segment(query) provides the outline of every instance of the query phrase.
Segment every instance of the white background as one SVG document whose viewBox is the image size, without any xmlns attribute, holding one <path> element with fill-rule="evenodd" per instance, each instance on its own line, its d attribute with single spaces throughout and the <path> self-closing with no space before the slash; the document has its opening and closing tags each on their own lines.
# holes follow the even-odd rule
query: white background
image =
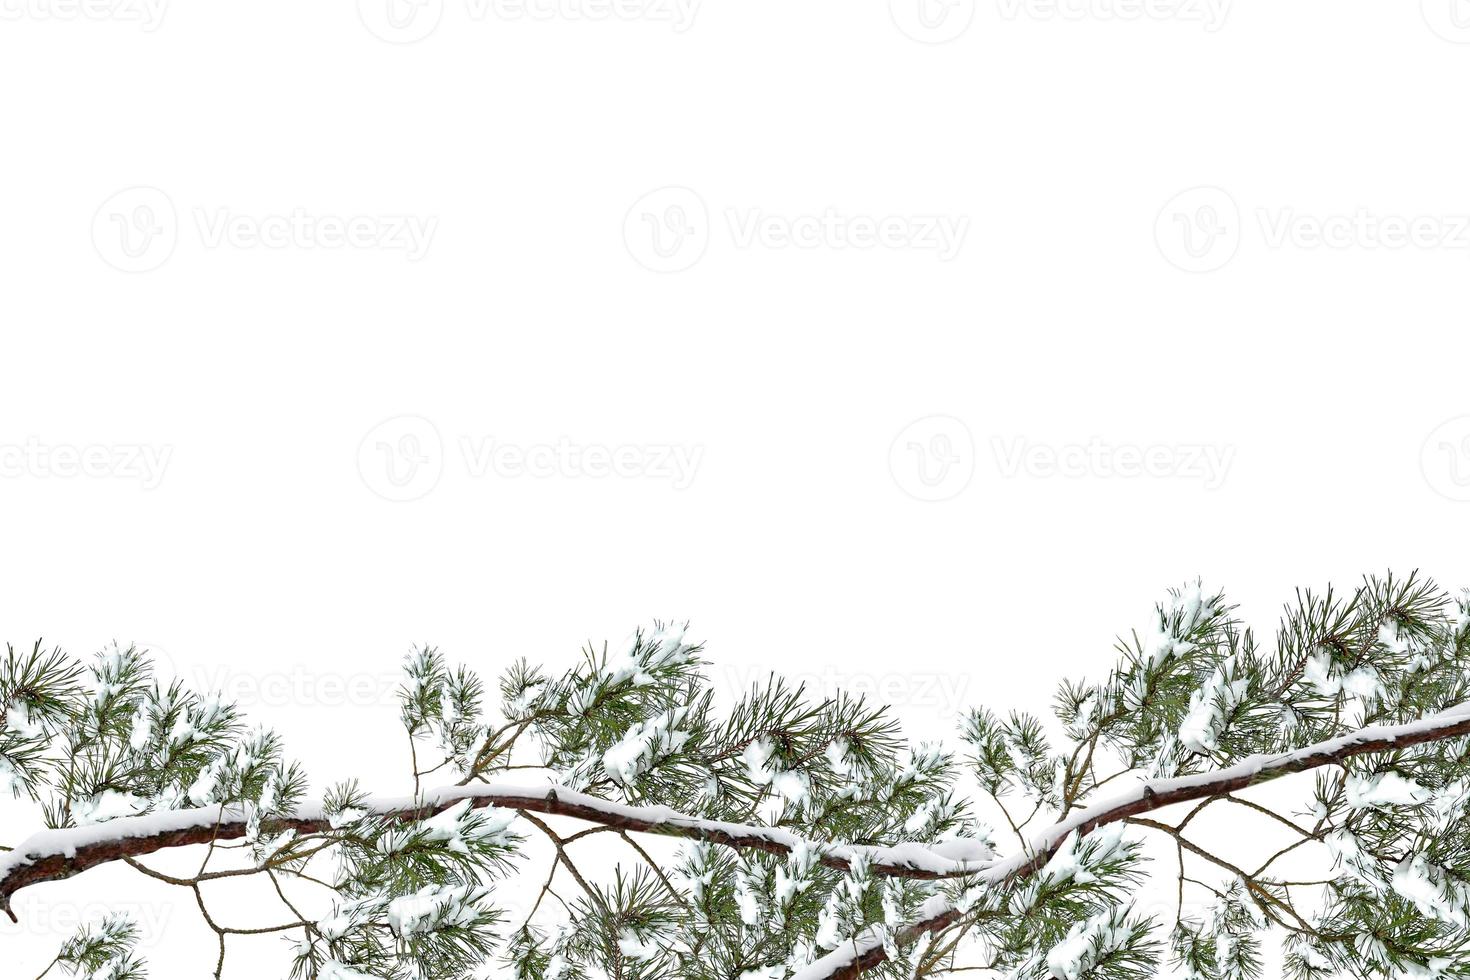
<svg viewBox="0 0 1470 980">
<path fill-rule="evenodd" d="M 136 640 L 193 683 L 221 687 L 282 733 L 321 786 L 353 775 L 382 792 L 406 789 L 390 678 L 410 644 L 429 641 L 491 674 L 521 654 L 560 668 L 586 640 L 618 639 L 653 616 L 692 618 L 727 694 L 776 668 L 823 688 L 865 688 L 894 703 L 917 737 L 945 737 L 968 704 L 1046 709 L 1058 678 L 1105 671 L 1113 636 L 1142 622 L 1165 588 L 1198 577 L 1229 592 L 1266 629 L 1296 588 L 1421 567 L 1450 585 L 1470 584 L 1470 397 L 1465 392 L 1470 43 L 1470 3 L 1295 3 L 934 1 L 631 3 L 608 8 L 443 0 L 392 26 L 377 0 L 232 4 L 0 0 L 0 304 L 0 634 L 18 645 L 42 636 L 79 654 Z M 198 977 L 213 948 L 186 895 L 110 870 L 25 892 L 3 939 L 4 961 L 38 973 L 77 915 L 120 901 L 140 912 L 157 977 Z M 272 939 L 238 944 L 228 976 L 272 975 L 283 951 Z M 29 832 L 32 813 L 5 803 L 5 843 Z M 965 230 L 956 250 L 930 247 L 936 218 Z M 395 229 L 433 229 L 417 246 Z M 596 461 L 622 447 L 616 474 Z"/>
</svg>

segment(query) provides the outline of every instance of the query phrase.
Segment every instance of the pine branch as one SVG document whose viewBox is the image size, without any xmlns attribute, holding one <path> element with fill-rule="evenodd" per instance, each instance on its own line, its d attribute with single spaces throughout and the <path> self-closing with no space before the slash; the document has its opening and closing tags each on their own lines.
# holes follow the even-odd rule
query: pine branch
<svg viewBox="0 0 1470 980">
<path fill-rule="evenodd" d="M 1404 725 L 1368 728 L 1286 754 L 1251 758 L 1229 769 L 1196 776 L 1145 782 L 1132 791 L 1069 817 L 1032 841 L 1028 849 L 977 874 L 978 885 L 997 886 L 1009 880 L 1028 877 L 1042 868 L 1071 835 L 1085 836 L 1104 826 L 1184 802 L 1219 797 L 1285 776 L 1339 763 L 1355 757 L 1448 740 L 1470 734 L 1470 703 L 1435 717 Z M 861 936 L 794 975 L 791 980 L 850 980 L 884 962 L 889 956 L 881 935 Z M 924 934 L 938 932 L 958 922 L 963 914 L 949 901 L 937 897 L 926 906 L 922 917 L 899 930 L 900 943 L 911 942 Z"/>
<path fill-rule="evenodd" d="M 495 956 L 522 980 L 726 980 L 733 976 L 815 980 L 859 976 L 904 980 L 981 969 L 1023 980 L 1144 980 L 1157 975 L 1165 951 L 1196 980 L 1262 980 L 1262 933 L 1284 935 L 1287 977 L 1470 977 L 1470 595 L 1457 600 L 1424 578 L 1385 576 L 1346 592 L 1300 593 L 1268 651 L 1221 595 L 1193 585 L 1171 593 L 1146 626 L 1118 644 L 1118 660 L 1100 683 L 1065 681 L 1055 697 L 1055 724 L 1025 711 L 972 710 L 961 732 L 967 752 L 905 741 L 889 710 L 843 694 L 819 699 L 773 676 L 721 712 L 688 625 L 656 623 L 619 645 L 588 645 L 577 665 L 558 675 L 518 661 L 492 686 L 427 646 L 410 653 L 399 698 L 414 796 L 379 800 L 346 783 L 308 804 L 306 775 L 269 731 L 250 731 L 234 706 L 153 678 L 146 652 L 114 645 L 89 665 L 40 646 L 0 659 L 0 790 L 36 801 L 50 828 L 0 856 L 0 908 L 23 888 L 117 861 L 194 894 L 224 962 L 227 937 L 293 933 L 292 980 L 475 975 Z M 1166 944 L 1152 919 L 1133 913 L 1147 860 L 1127 830 L 1167 831 L 1178 857 L 1177 912 Z M 285 909 L 268 930 L 223 926 L 204 905 L 201 885 L 267 874 Z M 1245 861 L 1212 844 L 1192 820 L 1220 801 L 1291 840 Z M 555 852 L 530 913 L 513 921 L 496 897 L 528 841 L 514 826 L 538 828 Z M 1235 795 L 1272 779 L 1316 772 L 1305 814 Z M 114 922 L 78 937 L 123 978 L 143 971 L 124 943 L 127 926 Z M 140 862 L 143 854 L 198 844 L 204 855 L 192 877 L 167 876 Z M 634 852 L 600 876 L 571 846 L 611 833 Z M 1021 850 L 1002 860 L 974 810 L 999 810 Z M 1330 872 L 1266 876 L 1285 856 L 1330 858 Z M 1213 896 L 1203 921 L 1185 913 L 1187 887 Z M 639 837 L 683 840 L 672 861 Z M 453 785 L 424 793 L 424 778 L 436 773 Z M 545 817 L 575 819 L 583 829 L 564 831 Z"/>
<path fill-rule="evenodd" d="M 467 799 L 475 809 L 491 807 L 573 818 L 610 829 L 696 840 L 744 850 L 786 855 L 813 843 L 781 828 L 706 820 L 657 807 L 631 807 L 556 786 L 450 786 L 412 798 L 366 801 L 366 813 L 404 822 L 427 819 Z M 100 824 L 40 832 L 22 842 L 0 861 L 0 909 L 15 919 L 10 907 L 14 894 L 30 885 L 69 878 L 98 866 L 178 847 L 245 838 L 253 810 L 209 807 L 117 819 Z M 927 880 L 963 877 L 984 868 L 984 864 L 951 859 L 915 844 L 894 846 L 822 845 L 820 864 L 844 872 L 860 861 L 878 875 Z M 288 815 L 270 819 L 271 832 L 294 831 L 301 837 L 330 832 L 333 820 L 323 805 L 299 807 Z"/>
<path fill-rule="evenodd" d="M 1026 852 L 986 868 L 946 858 L 919 847 L 831 846 L 822 848 L 821 864 L 847 872 L 859 858 L 876 875 L 918 879 L 975 878 L 989 886 L 1035 873 L 1073 833 L 1082 837 L 1106 825 L 1184 802 L 1224 796 L 1283 776 L 1340 763 L 1357 756 L 1388 751 L 1470 735 L 1470 705 L 1408 725 L 1369 728 L 1281 756 L 1253 758 L 1232 768 L 1199 776 L 1150 781 L 1117 798 L 1078 813 L 1032 840 Z M 41 832 L 22 843 L 0 863 L 0 907 L 13 919 L 12 896 L 28 885 L 68 878 L 96 866 L 177 847 L 245 837 L 250 813 L 204 808 L 116 820 L 92 826 Z M 613 829 L 686 838 L 733 847 L 786 855 L 809 843 L 778 828 L 707 821 L 657 808 L 629 807 L 561 788 L 509 787 L 451 787 L 414 799 L 371 802 L 369 812 L 392 819 L 422 820 L 467 799 L 475 807 L 496 807 L 574 818 Z M 797 975 L 796 980 L 837 980 L 858 975 L 887 958 L 881 940 L 869 939 L 835 952 Z M 273 829 L 292 829 L 302 836 L 330 831 L 332 821 L 319 806 L 299 808 L 291 815 L 272 821 Z M 906 940 L 953 925 L 961 913 L 940 900 L 919 920 L 901 931 Z"/>
</svg>

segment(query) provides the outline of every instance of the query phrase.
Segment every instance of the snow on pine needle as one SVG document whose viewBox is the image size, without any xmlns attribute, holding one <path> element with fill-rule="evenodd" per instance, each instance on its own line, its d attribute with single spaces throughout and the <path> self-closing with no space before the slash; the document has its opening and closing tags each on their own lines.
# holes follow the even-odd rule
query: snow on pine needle
<svg viewBox="0 0 1470 980">
<path fill-rule="evenodd" d="M 134 952 L 140 938 L 137 927 L 126 917 L 114 914 L 105 916 L 98 922 L 82 926 L 63 944 L 55 958 L 37 980 L 55 971 L 85 980 L 143 980 L 147 975 L 147 962 Z"/>
<path fill-rule="evenodd" d="M 844 694 L 819 698 L 775 675 L 732 698 L 716 697 L 703 648 L 683 622 L 655 622 L 615 644 L 590 645 L 568 663 L 513 661 L 492 681 L 429 645 L 407 655 L 397 711 L 406 736 L 404 768 L 373 789 L 408 789 L 407 797 L 376 797 L 354 782 L 331 784 L 318 802 L 280 739 L 216 696 L 155 676 L 145 651 L 119 645 L 80 660 L 41 644 L 10 651 L 0 668 L 0 791 L 50 828 L 0 859 L 0 900 L 33 881 L 66 878 L 123 850 L 145 876 L 152 851 L 183 841 L 201 849 L 201 871 L 174 887 L 262 874 L 280 900 L 278 931 L 291 942 L 290 977 L 311 980 L 514 977 L 518 980 L 809 980 L 937 977 L 959 972 L 1021 980 L 1251 980 L 1279 970 L 1290 980 L 1470 976 L 1470 602 L 1417 575 L 1371 577 L 1352 590 L 1297 593 L 1272 633 L 1247 627 L 1223 593 L 1193 583 L 1170 593 L 1119 645 L 1103 673 L 1060 682 L 1050 713 L 975 704 L 951 744 L 908 743 L 887 707 Z M 127 921 L 110 917 L 69 942 L 52 967 L 84 976 L 141 977 Z M 212 915 L 220 957 L 199 972 L 226 975 L 233 950 L 255 940 Z M 1294 805 L 1252 793 L 1255 784 L 1296 773 Z M 1239 830 L 1222 838 L 1207 809 Z"/>
</svg>

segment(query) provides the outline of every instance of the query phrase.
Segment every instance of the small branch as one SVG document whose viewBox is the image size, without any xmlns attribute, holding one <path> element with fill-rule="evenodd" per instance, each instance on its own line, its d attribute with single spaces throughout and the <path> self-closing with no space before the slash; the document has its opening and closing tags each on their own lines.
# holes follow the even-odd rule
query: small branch
<svg viewBox="0 0 1470 980">
<path fill-rule="evenodd" d="M 559 859 L 553 859 L 550 864 L 549 874 L 532 907 L 526 916 L 518 932 L 523 931 L 527 928 L 538 910 L 545 896 L 550 890 L 555 878 L 556 871 L 559 866 Z"/>
<path fill-rule="evenodd" d="M 606 909 L 606 905 L 601 894 L 593 888 L 570 858 L 565 849 L 565 843 L 546 823 L 527 812 L 522 811 L 521 816 L 540 830 L 552 843 L 560 861 L 569 871 L 578 884 L 598 908 Z"/>
<path fill-rule="evenodd" d="M 620 831 L 619 835 L 644 861 L 663 884 L 670 895 L 682 906 L 692 912 L 683 894 L 678 891 L 659 865 L 647 851 L 642 847 L 625 831 Z"/>
<path fill-rule="evenodd" d="M 1228 795 L 1223 798 L 1231 803 L 1253 810 L 1288 827 L 1305 839 L 1318 839 L 1319 834 L 1306 830 L 1294 822 L 1269 809 L 1251 801 Z"/>
<path fill-rule="evenodd" d="M 1264 911 L 1284 927 L 1296 931 L 1317 935 L 1316 931 L 1285 901 L 1271 894 L 1269 890 L 1248 873 L 1187 839 L 1175 827 L 1145 818 L 1130 818 L 1127 823 L 1160 831 L 1172 837 L 1178 846 L 1231 873 L 1241 880 L 1250 891 Z M 1272 913 L 1270 908 L 1274 905 L 1282 909 L 1298 922 L 1300 928 L 1290 926 Z"/>
</svg>

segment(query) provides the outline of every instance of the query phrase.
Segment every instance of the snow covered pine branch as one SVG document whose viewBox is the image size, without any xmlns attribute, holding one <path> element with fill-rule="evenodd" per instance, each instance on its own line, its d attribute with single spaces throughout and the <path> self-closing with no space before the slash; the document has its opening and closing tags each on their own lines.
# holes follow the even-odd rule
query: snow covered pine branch
<svg viewBox="0 0 1470 980">
<path fill-rule="evenodd" d="M 517 662 L 490 692 L 475 673 L 423 648 L 408 657 L 400 707 L 410 746 L 403 798 L 377 798 L 346 782 L 309 803 L 307 777 L 271 732 L 248 728 L 233 705 L 152 676 L 146 653 L 116 647 L 85 663 L 37 644 L 0 663 L 0 788 L 47 826 L 0 857 L 0 904 L 32 885 L 44 901 L 91 867 L 118 863 L 151 888 L 181 888 L 217 940 L 218 955 L 189 975 L 264 976 L 258 966 L 228 967 L 230 952 L 284 936 L 293 944 L 281 975 L 324 980 L 514 977 L 518 980 L 936 977 L 959 971 L 1030 979 L 1470 977 L 1470 603 L 1417 576 L 1372 578 L 1350 593 L 1298 594 L 1273 638 L 1259 641 L 1223 597 L 1191 586 L 1172 594 L 1119 648 L 1104 677 L 1059 686 L 1052 724 L 1024 712 L 971 711 L 958 749 L 905 744 L 887 709 L 854 698 L 812 699 L 774 677 L 730 705 L 718 705 L 684 627 L 656 624 L 617 648 L 592 648 L 561 674 Z M 78 931 L 40 971 L 111 980 L 146 977 L 135 925 L 116 914 Z M 268 923 L 234 923 L 211 908 L 215 896 L 258 876 L 278 902 Z M 183 855 L 188 871 L 164 870 L 164 861 Z"/>
</svg>

